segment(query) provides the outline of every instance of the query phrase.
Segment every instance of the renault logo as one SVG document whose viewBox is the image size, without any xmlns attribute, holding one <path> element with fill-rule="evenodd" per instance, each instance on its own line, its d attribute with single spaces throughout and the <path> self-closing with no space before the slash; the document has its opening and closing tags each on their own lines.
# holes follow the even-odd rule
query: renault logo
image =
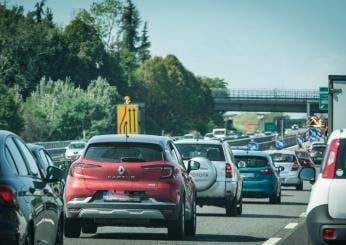
<svg viewBox="0 0 346 245">
<path fill-rule="evenodd" d="M 125 168 L 122 166 L 121 165 L 118 169 L 118 173 L 121 175 L 123 175 L 125 172 Z"/>
</svg>

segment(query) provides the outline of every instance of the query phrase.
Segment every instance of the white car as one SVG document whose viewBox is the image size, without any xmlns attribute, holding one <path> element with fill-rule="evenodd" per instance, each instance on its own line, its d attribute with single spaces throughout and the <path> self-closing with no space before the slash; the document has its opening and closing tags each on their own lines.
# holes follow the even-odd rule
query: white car
<svg viewBox="0 0 346 245">
<path fill-rule="evenodd" d="M 182 140 L 173 142 L 182 156 L 185 164 L 191 159 L 194 159 L 200 163 L 200 168 L 190 173 L 195 181 L 197 192 L 197 204 L 201 206 L 206 205 L 212 205 L 226 208 L 226 216 L 235 216 L 242 213 L 242 179 L 236 166 L 232 152 L 227 142 L 219 140 Z"/>
<path fill-rule="evenodd" d="M 346 159 L 346 129 L 338 129 L 331 134 L 328 141 L 327 148 L 321 167 L 321 171 L 317 173 L 317 179 L 315 168 L 310 167 L 302 169 L 299 174 L 300 179 L 309 181 L 313 183 L 309 202 L 306 213 L 307 215 L 306 221 L 308 230 L 310 243 L 314 245 L 317 244 L 346 244 Z"/>
<path fill-rule="evenodd" d="M 87 144 L 83 141 L 72 141 L 66 148 L 65 154 L 65 158 L 73 161 L 73 160 L 77 159 L 77 157 L 81 154 L 84 149 L 86 145 Z"/>
<path fill-rule="evenodd" d="M 268 151 L 270 155 L 275 166 L 276 167 L 280 167 L 281 165 L 284 169 L 280 172 L 281 184 L 283 186 L 292 186 L 296 187 L 296 190 L 303 190 L 303 181 L 298 178 L 298 175 L 299 171 L 302 167 L 297 156 L 296 155 L 294 151 L 284 150 L 275 150 L 271 151 Z"/>
</svg>

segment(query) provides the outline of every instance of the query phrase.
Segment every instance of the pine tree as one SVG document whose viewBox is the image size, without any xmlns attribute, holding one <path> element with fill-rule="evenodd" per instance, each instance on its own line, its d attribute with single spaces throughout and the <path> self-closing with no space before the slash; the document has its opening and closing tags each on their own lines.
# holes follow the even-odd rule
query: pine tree
<svg viewBox="0 0 346 245">
<path fill-rule="evenodd" d="M 130 52 L 135 52 L 137 49 L 137 45 L 139 41 L 138 30 L 141 21 L 140 20 L 139 13 L 135 6 L 132 2 L 131 0 L 127 0 L 128 5 L 124 7 L 124 10 L 122 16 L 121 22 L 122 40 L 122 48 L 126 49 Z"/>
<path fill-rule="evenodd" d="M 145 22 L 143 27 L 142 34 L 140 38 L 140 45 L 138 49 L 138 51 L 139 61 L 142 63 L 151 58 L 150 50 L 149 49 L 151 45 L 150 41 L 149 40 L 147 25 L 147 22 Z"/>
<path fill-rule="evenodd" d="M 37 2 L 35 5 L 35 18 L 37 23 L 43 22 L 42 21 L 42 16 L 44 13 L 43 6 L 44 8 L 45 2 L 47 0 L 41 0 L 41 2 Z"/>
</svg>

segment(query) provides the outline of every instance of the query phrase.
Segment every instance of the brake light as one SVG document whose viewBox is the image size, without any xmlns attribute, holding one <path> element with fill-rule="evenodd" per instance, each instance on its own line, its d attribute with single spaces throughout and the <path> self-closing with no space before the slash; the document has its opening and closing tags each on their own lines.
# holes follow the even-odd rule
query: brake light
<svg viewBox="0 0 346 245">
<path fill-rule="evenodd" d="M 326 161 L 325 164 L 323 171 L 322 177 L 325 178 L 334 178 L 335 176 L 335 172 L 337 156 L 338 156 L 338 150 L 340 143 L 340 139 L 335 139 L 331 141 L 328 153 L 327 153 L 325 161 Z"/>
<path fill-rule="evenodd" d="M 326 240 L 335 240 L 336 237 L 335 230 L 336 229 L 326 228 L 324 229 L 323 230 L 323 238 Z"/>
<path fill-rule="evenodd" d="M 14 190 L 13 192 L 12 188 L 4 186 L 0 186 L 0 205 L 5 205 L 12 206 L 14 205 L 16 200 Z"/>
<path fill-rule="evenodd" d="M 100 168 L 101 166 L 93 164 L 76 163 L 73 163 L 71 167 L 69 172 L 72 177 L 81 177 L 85 174 L 83 174 L 83 169 L 89 169 L 96 168 Z"/>
<path fill-rule="evenodd" d="M 225 177 L 228 178 L 232 178 L 232 167 L 230 163 L 226 163 L 225 168 Z"/>
<path fill-rule="evenodd" d="M 174 169 L 172 166 L 147 166 L 143 167 L 143 169 L 148 170 L 156 170 L 161 171 L 160 175 L 160 179 L 168 179 L 173 177 Z"/>
<path fill-rule="evenodd" d="M 295 159 L 293 163 L 293 166 L 291 167 L 291 171 L 297 171 L 299 169 L 299 165 L 297 159 Z"/>
<path fill-rule="evenodd" d="M 273 170 L 271 168 L 268 168 L 260 170 L 260 174 L 263 175 L 269 175 L 273 174 Z"/>
</svg>

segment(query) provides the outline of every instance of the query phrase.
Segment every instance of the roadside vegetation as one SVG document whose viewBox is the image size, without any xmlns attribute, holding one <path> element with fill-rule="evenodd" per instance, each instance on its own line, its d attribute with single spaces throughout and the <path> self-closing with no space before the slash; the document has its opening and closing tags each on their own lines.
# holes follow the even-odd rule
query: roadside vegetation
<svg viewBox="0 0 346 245">
<path fill-rule="evenodd" d="M 216 78 L 199 77 L 187 70 L 174 54 L 163 57 L 152 57 L 150 51 L 150 32 L 148 23 L 141 19 L 139 11 L 131 1 L 105 0 L 92 4 L 89 9 L 82 10 L 65 26 L 60 26 L 54 22 L 54 14 L 44 1 L 38 2 L 32 10 L 28 11 L 19 6 L 12 6 L 5 2 L 0 5 L 0 87 L 1 93 L 0 128 L 13 131 L 21 135 L 28 141 L 39 141 L 73 139 L 82 137 L 83 132 L 88 136 L 107 133 L 115 133 L 115 105 L 123 102 L 123 96 L 131 96 L 132 103 L 145 103 L 145 117 L 146 133 L 160 134 L 162 130 L 173 135 L 182 134 L 192 130 L 197 130 L 204 133 L 216 126 L 224 126 L 221 115 L 214 112 L 211 88 L 226 88 L 226 84 L 222 79 Z"/>
</svg>

